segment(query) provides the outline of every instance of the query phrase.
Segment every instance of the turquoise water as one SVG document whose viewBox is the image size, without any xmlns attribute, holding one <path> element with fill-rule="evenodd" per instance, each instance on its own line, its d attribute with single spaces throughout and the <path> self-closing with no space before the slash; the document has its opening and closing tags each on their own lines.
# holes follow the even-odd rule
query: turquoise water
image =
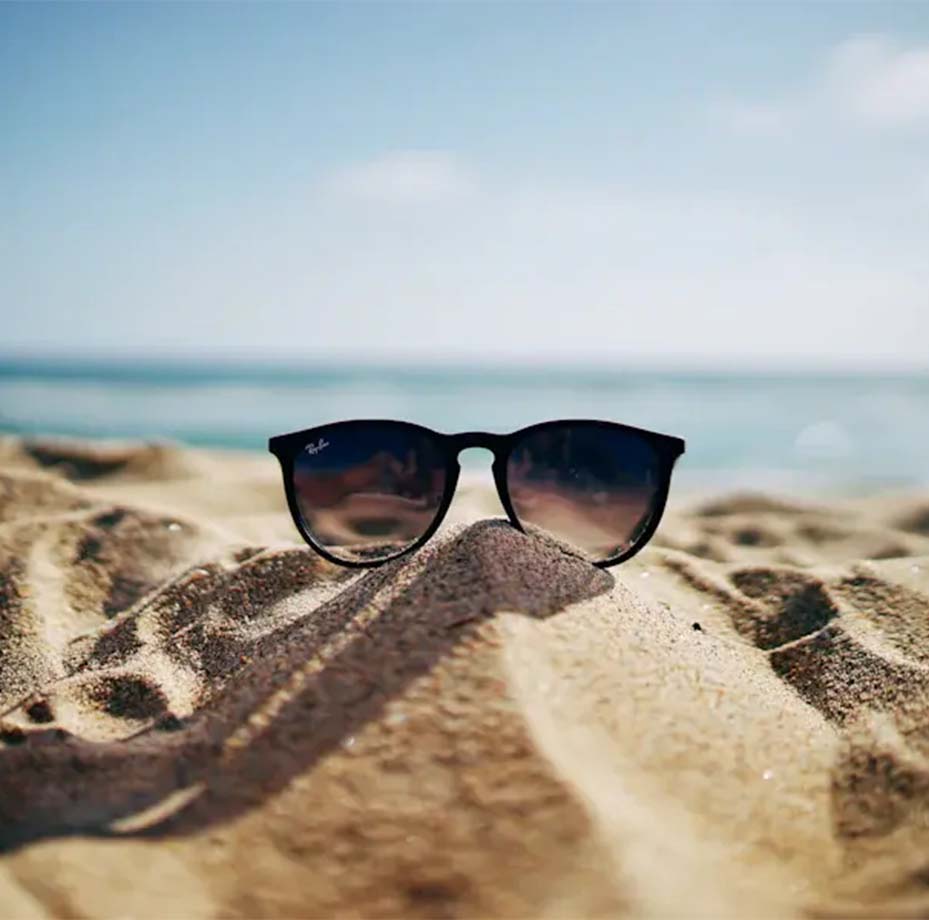
<svg viewBox="0 0 929 920">
<path fill-rule="evenodd" d="M 298 367 L 263 364 L 102 363 L 0 359 L 0 429 L 4 432 L 171 439 L 193 444 L 263 450 L 268 436 L 342 418 L 379 417 L 409 419 L 446 431 L 476 429 L 503 431 L 548 418 L 580 417 L 612 419 L 685 437 L 689 445 L 678 471 L 681 481 L 694 485 L 820 490 L 842 490 L 929 484 L 929 375 L 911 375 L 679 373 L 593 369 L 397 368 L 365 366 Z M 479 455 L 462 459 L 469 464 L 487 462 Z"/>
</svg>

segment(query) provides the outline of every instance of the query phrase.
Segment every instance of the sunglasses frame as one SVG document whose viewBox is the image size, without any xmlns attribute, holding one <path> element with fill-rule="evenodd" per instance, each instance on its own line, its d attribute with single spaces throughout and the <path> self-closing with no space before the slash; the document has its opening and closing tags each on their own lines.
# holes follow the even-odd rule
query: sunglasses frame
<svg viewBox="0 0 929 920">
<path fill-rule="evenodd" d="M 508 461 L 513 450 L 526 436 L 545 429 L 575 425 L 594 426 L 635 435 L 651 445 L 658 457 L 659 488 L 647 526 L 632 546 L 617 556 L 591 563 L 603 569 L 623 562 L 637 554 L 649 541 L 659 526 L 669 493 L 671 476 L 676 461 L 685 451 L 685 441 L 679 438 L 614 422 L 586 419 L 561 419 L 537 423 L 508 434 L 475 431 L 447 434 L 410 422 L 387 419 L 365 419 L 330 423 L 269 438 L 268 449 L 280 463 L 288 505 L 294 523 L 306 543 L 320 555 L 335 564 L 352 568 L 372 568 L 417 551 L 433 536 L 442 524 L 454 496 L 461 470 L 458 458 L 461 451 L 471 448 L 485 448 L 493 453 L 492 473 L 497 492 L 510 524 L 522 533 L 526 533 L 510 501 L 507 479 Z M 443 497 L 434 519 L 422 536 L 409 546 L 383 559 L 369 560 L 345 560 L 332 554 L 315 540 L 307 528 L 298 504 L 294 483 L 294 463 L 299 452 L 323 430 L 360 428 L 370 425 L 393 425 L 429 437 L 439 446 L 444 456 L 446 477 Z"/>
</svg>

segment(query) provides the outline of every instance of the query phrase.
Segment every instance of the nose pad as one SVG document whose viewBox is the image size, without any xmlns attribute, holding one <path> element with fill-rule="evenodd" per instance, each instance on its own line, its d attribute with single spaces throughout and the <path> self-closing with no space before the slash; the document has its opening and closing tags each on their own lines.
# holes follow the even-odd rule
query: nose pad
<svg viewBox="0 0 929 920">
<path fill-rule="evenodd" d="M 495 461 L 490 464 L 474 462 L 478 459 L 475 455 L 479 452 L 493 456 L 492 451 L 479 447 L 467 447 L 458 452 L 458 460 L 460 471 L 456 493 L 448 512 L 447 520 L 455 524 L 468 524 L 488 518 L 506 517 L 506 513 L 500 501 L 495 484 L 495 478 L 491 471 Z M 463 464 L 462 455 L 468 455 Z"/>
</svg>

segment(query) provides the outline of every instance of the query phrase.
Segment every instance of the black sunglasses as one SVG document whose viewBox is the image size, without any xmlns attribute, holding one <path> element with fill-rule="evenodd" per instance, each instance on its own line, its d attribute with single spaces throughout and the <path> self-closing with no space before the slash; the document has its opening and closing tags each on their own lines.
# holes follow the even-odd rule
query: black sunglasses
<svg viewBox="0 0 929 920">
<path fill-rule="evenodd" d="M 664 510 L 674 463 L 686 448 L 683 439 L 605 421 L 567 420 L 543 422 L 506 435 L 481 432 L 443 434 L 406 421 L 362 420 L 335 423 L 271 438 L 268 447 L 281 464 L 288 504 L 295 524 L 306 542 L 326 559 L 346 566 L 365 567 L 378 565 L 421 547 L 438 529 L 452 500 L 460 472 L 458 453 L 472 447 L 487 448 L 494 456 L 492 468 L 497 491 L 511 524 L 521 531 L 541 533 L 576 550 L 597 566 L 608 567 L 630 558 L 646 544 L 656 530 Z"/>
</svg>

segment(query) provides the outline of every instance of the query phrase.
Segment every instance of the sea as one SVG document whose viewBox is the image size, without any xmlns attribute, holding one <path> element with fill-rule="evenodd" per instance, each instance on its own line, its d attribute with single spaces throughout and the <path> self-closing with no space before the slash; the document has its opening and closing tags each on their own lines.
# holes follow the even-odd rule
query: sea
<svg viewBox="0 0 929 920">
<path fill-rule="evenodd" d="M 447 432 L 467 430 L 508 431 L 543 419 L 593 418 L 614 420 L 686 438 L 688 448 L 675 473 L 675 481 L 690 487 L 831 494 L 929 486 L 929 373 L 854 373 L 681 371 L 617 367 L 455 366 L 168 360 L 87 360 L 0 357 L 0 432 L 31 436 L 54 435 L 171 441 L 216 448 L 264 451 L 269 436 L 346 418 L 393 418 L 414 421 Z M 467 470 L 489 467 L 489 457 L 475 450 L 461 457 Z"/>
</svg>

